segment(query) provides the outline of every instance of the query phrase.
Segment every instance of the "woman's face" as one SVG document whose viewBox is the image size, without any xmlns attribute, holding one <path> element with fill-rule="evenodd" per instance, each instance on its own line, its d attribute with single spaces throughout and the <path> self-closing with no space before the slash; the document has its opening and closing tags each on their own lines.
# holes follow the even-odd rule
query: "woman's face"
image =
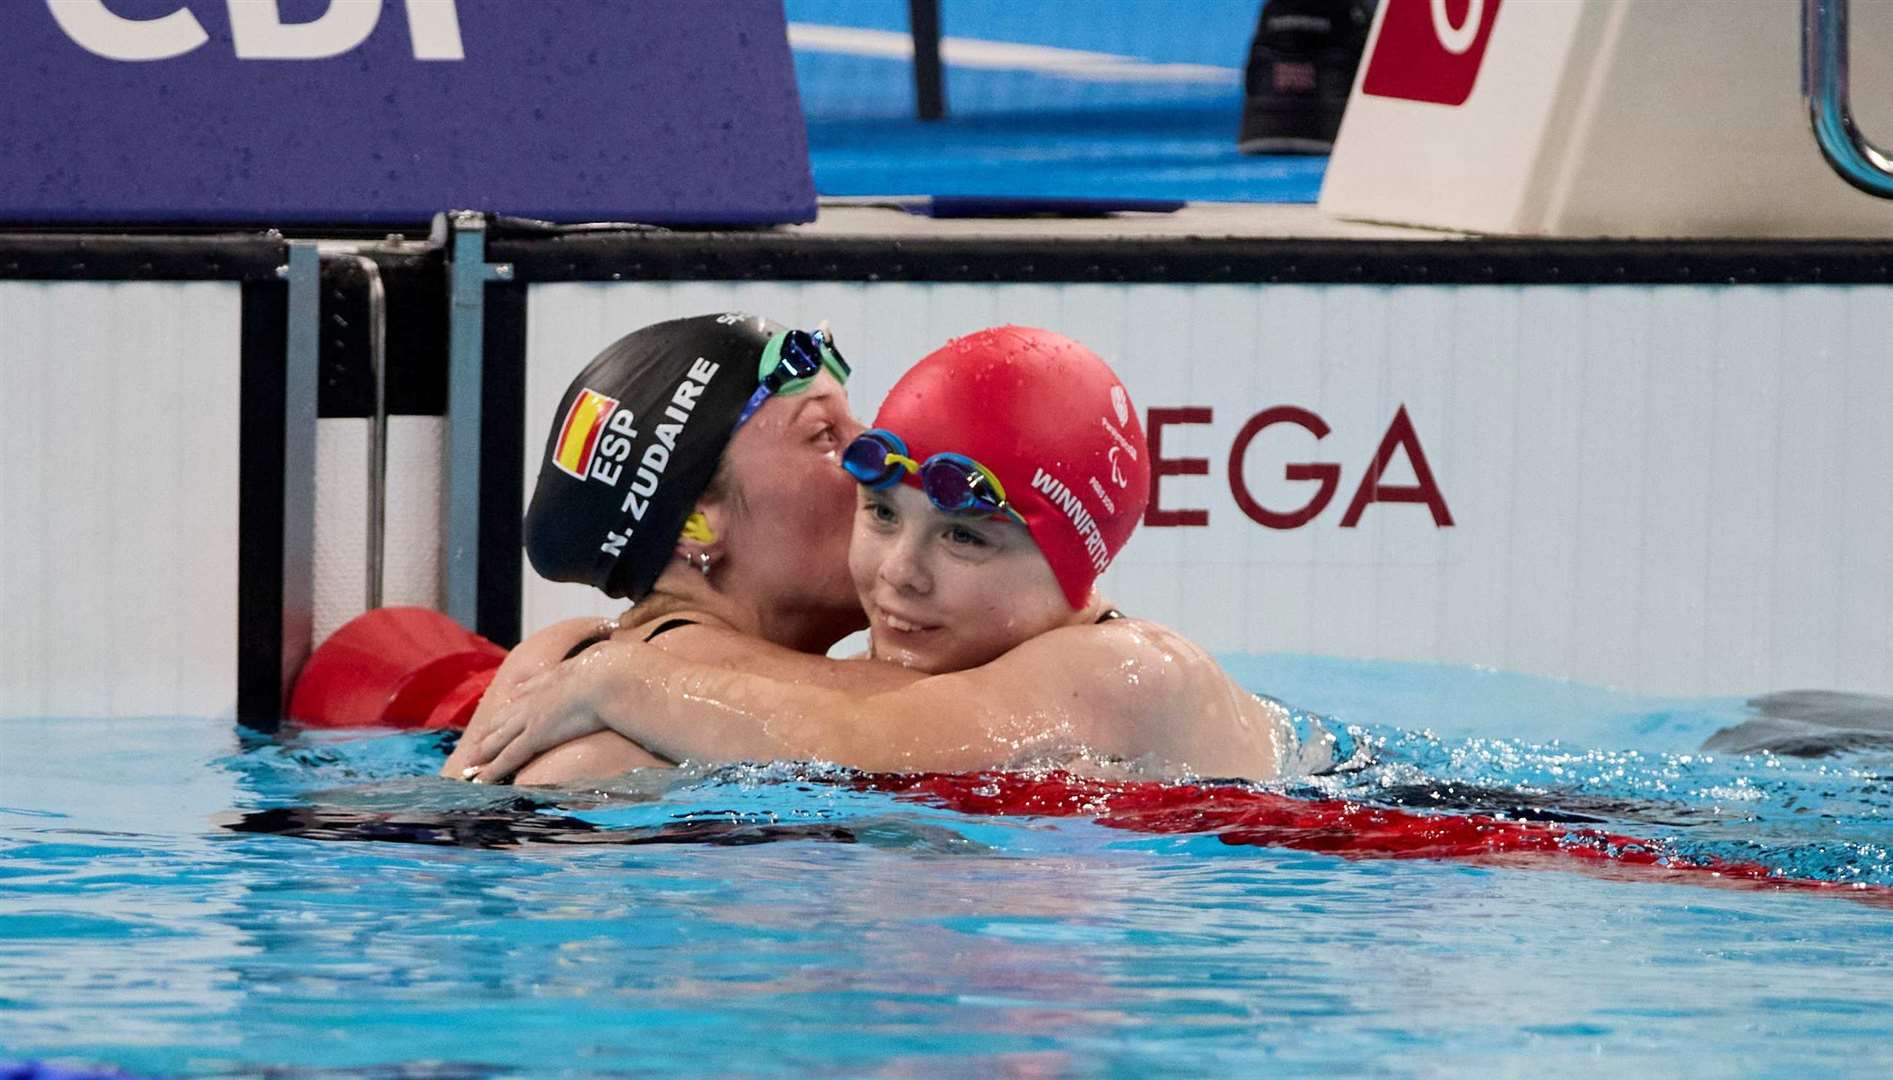
<svg viewBox="0 0 1893 1080">
<path fill-rule="evenodd" d="M 840 450 L 863 429 L 848 407 L 844 388 L 825 370 L 802 393 L 768 398 L 737 433 L 726 452 L 740 500 L 725 538 L 733 558 L 755 575 L 760 589 L 772 602 L 789 606 L 854 608 L 855 600 L 847 566 L 854 482 L 839 464 Z"/>
<path fill-rule="evenodd" d="M 910 484 L 899 484 L 879 492 L 860 487 L 849 561 L 855 586 L 870 623 L 873 656 L 932 673 L 956 671 L 984 664 L 1037 635 L 1072 622 L 1074 615 L 1050 568 L 1026 529 L 1013 521 L 950 514 L 937 510 L 922 492 Z"/>
</svg>

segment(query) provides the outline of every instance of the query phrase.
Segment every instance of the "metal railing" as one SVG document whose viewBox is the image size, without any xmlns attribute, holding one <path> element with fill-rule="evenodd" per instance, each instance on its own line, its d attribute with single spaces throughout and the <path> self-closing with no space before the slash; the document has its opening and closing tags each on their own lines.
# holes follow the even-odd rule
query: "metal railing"
<svg viewBox="0 0 1893 1080">
<path fill-rule="evenodd" d="M 366 571 L 365 608 L 372 609 L 382 605 L 384 592 L 387 486 L 387 307 L 385 287 L 379 267 L 373 259 L 361 254 L 344 253 L 324 257 L 338 264 L 352 267 L 360 276 L 365 288 L 367 308 L 367 351 L 373 390 L 368 449 L 366 536 Z"/>
<path fill-rule="evenodd" d="M 1893 198 L 1893 158 L 1867 141 L 1856 128 L 1850 110 L 1849 53 L 1849 0 L 1803 0 L 1802 22 L 1803 91 L 1815 137 L 1825 158 L 1840 176 L 1859 190 L 1884 198 Z"/>
</svg>

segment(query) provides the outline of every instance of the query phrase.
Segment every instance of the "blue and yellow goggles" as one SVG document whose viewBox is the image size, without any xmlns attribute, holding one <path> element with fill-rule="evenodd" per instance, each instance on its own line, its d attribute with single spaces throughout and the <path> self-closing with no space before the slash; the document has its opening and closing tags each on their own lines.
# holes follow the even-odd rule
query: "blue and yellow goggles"
<svg viewBox="0 0 1893 1080">
<path fill-rule="evenodd" d="M 991 471 L 968 456 L 950 452 L 937 453 L 918 463 L 910 456 L 904 440 L 887 429 L 869 429 L 852 441 L 842 454 L 842 464 L 848 473 L 864 486 L 877 491 L 891 487 L 907 474 L 918 474 L 923 492 L 937 509 L 947 513 L 1008 518 L 1024 526 L 1026 520 L 1008 503 L 1003 485 Z"/>
</svg>

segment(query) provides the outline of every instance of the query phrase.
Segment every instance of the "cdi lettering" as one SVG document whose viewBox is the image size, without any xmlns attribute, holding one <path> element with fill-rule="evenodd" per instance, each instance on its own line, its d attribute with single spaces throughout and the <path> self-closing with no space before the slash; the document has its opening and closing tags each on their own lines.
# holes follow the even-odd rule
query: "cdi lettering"
<svg viewBox="0 0 1893 1080">
<path fill-rule="evenodd" d="M 1243 477 L 1243 468 L 1253 439 L 1272 425 L 1287 424 L 1302 428 L 1319 441 L 1330 433 L 1329 425 L 1317 414 L 1294 405 L 1277 405 L 1254 414 L 1240 427 L 1229 452 L 1227 471 L 1231 495 L 1244 514 L 1259 525 L 1280 530 L 1299 528 L 1318 516 L 1334 498 L 1343 470 L 1334 462 L 1286 463 L 1283 474 L 1290 481 L 1314 481 L 1317 487 L 1304 504 L 1288 510 L 1263 506 L 1254 496 Z M 1379 502 L 1425 504 L 1437 527 L 1451 527 L 1454 521 L 1433 475 L 1411 420 L 1401 404 L 1387 428 L 1339 523 L 1344 528 L 1357 527 L 1368 504 Z M 1207 508 L 1169 509 L 1162 508 L 1158 485 L 1164 476 L 1208 475 L 1210 463 L 1206 458 L 1164 458 L 1162 434 L 1166 426 L 1211 423 L 1212 408 L 1201 407 L 1151 408 L 1145 425 L 1152 463 L 1151 491 L 1144 523 L 1153 526 L 1207 526 Z M 1396 452 L 1405 453 L 1417 481 L 1411 485 L 1391 485 L 1381 479 Z"/>
<path fill-rule="evenodd" d="M 247 60 L 320 60 L 347 53 L 365 42 L 379 24 L 384 0 L 331 0 L 325 13 L 308 22 L 284 23 L 277 0 L 225 0 L 236 57 Z M 207 31 L 186 5 L 157 18 L 134 19 L 118 15 L 102 0 L 45 0 L 56 22 L 71 40 L 95 55 L 118 61 L 144 62 L 174 59 L 198 49 L 210 40 Z M 403 0 L 416 60 L 464 60 L 456 0 Z"/>
</svg>

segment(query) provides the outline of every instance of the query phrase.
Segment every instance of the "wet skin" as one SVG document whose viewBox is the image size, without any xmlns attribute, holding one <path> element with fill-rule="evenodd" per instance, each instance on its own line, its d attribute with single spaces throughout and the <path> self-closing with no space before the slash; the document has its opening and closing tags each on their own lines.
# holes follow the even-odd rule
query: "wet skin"
<svg viewBox="0 0 1893 1080">
<path fill-rule="evenodd" d="M 938 510 L 916 486 L 902 483 L 877 492 L 861 487 L 849 560 L 855 588 L 869 619 L 873 656 L 931 674 L 974 668 L 1049 630 L 1095 619 L 1095 604 L 1076 614 L 1070 609 L 1050 567 L 1025 527 L 1009 519 L 951 514 Z"/>
</svg>

